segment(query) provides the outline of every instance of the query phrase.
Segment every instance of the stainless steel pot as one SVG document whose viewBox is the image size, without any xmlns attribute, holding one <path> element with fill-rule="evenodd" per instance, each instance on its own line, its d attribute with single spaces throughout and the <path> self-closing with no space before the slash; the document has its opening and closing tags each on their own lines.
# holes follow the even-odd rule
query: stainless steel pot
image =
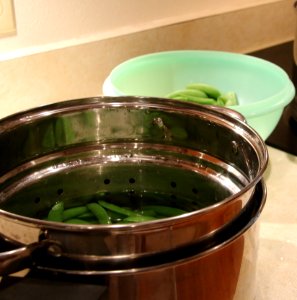
<svg viewBox="0 0 297 300">
<path fill-rule="evenodd" d="M 200 288 L 194 289 L 193 295 L 209 300 L 210 290 L 201 288 L 201 284 L 209 287 L 211 281 L 204 283 L 207 273 L 218 274 L 219 270 L 215 257 L 230 271 L 233 267 L 231 260 L 236 258 L 234 252 L 238 253 L 238 272 L 242 269 L 245 253 L 249 251 L 244 237 L 254 223 L 265 201 L 265 191 L 257 192 L 268 158 L 264 142 L 238 115 L 231 111 L 163 99 L 126 97 L 101 97 L 88 99 L 74 100 L 38 108 L 3 119 L 0 123 L 0 143 L 6 147 L 0 147 L 0 152 L 3 162 L 0 167 L 0 232 L 7 240 L 19 244 L 19 248 L 0 254 L 0 273 L 14 271 L 28 262 L 39 268 L 67 274 L 97 275 L 108 277 L 111 299 L 120 299 L 119 293 L 122 285 L 131 287 L 123 290 L 132 294 L 129 299 L 184 299 L 186 283 L 192 278 Z M 72 225 L 46 221 L 37 218 L 60 198 L 68 207 L 84 204 L 98 193 L 111 196 L 124 192 L 132 199 L 158 194 L 169 205 L 189 205 L 193 211 L 180 216 L 130 225 Z M 159 278 L 166 278 L 168 292 L 154 293 L 157 298 L 151 298 L 145 287 L 151 282 L 163 286 Z M 225 285 L 229 291 L 219 299 L 231 299 L 235 297 L 239 274 Z M 251 263 L 254 269 L 255 249 L 251 253 Z M 137 293 L 132 283 L 137 282 Z M 196 274 L 187 278 L 187 272 Z"/>
</svg>

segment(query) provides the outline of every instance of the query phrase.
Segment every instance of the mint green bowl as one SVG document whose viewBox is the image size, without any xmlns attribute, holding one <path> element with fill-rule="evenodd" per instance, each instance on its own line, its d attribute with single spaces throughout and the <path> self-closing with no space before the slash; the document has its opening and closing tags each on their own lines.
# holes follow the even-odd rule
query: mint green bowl
<svg viewBox="0 0 297 300">
<path fill-rule="evenodd" d="M 197 82 L 202 82 L 216 87 L 223 92 L 233 91 L 237 94 L 239 105 L 228 107 L 239 112 L 245 117 L 248 124 L 257 131 L 264 140 L 270 135 L 276 126 L 286 105 L 294 98 L 295 89 L 293 84 L 285 71 L 276 65 L 265 60 L 244 54 L 216 51 L 190 50 L 172 51 L 149 54 L 127 60 L 114 68 L 103 84 L 103 94 L 107 96 L 119 96 L 128 95 L 162 97 L 176 90 L 184 89 L 187 84 Z"/>
</svg>

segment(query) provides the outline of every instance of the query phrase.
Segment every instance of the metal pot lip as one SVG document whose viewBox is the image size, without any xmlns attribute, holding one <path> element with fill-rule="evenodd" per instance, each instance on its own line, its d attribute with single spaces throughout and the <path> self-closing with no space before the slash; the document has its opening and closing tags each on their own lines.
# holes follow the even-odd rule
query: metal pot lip
<svg viewBox="0 0 297 300">
<path fill-rule="evenodd" d="M 168 111 L 177 111 L 184 114 L 191 115 L 197 115 L 202 113 L 203 117 L 212 116 L 224 120 L 224 124 L 232 127 L 239 134 L 246 137 L 256 145 L 256 141 L 262 153 L 262 170 L 260 170 L 260 176 L 262 176 L 268 162 L 268 152 L 265 143 L 259 134 L 245 122 L 244 117 L 238 112 L 228 108 L 222 108 L 210 105 L 202 105 L 183 101 L 164 98 L 140 96 L 97 96 L 95 97 L 81 98 L 57 102 L 22 111 L 0 119 L 0 132 L 13 129 L 15 126 L 19 126 L 24 123 L 33 121 L 40 118 L 65 112 L 70 112 L 79 111 L 83 108 L 100 108 L 113 107 L 140 108 L 144 109 L 149 108 L 156 108 L 165 109 Z"/>
<path fill-rule="evenodd" d="M 254 141 L 257 140 L 262 144 L 263 151 L 265 152 L 265 144 L 263 140 L 258 133 L 245 122 L 245 118 L 240 113 L 229 108 L 223 108 L 211 105 L 202 105 L 194 103 L 164 98 L 140 96 L 97 96 L 95 97 L 81 98 L 57 102 L 37 107 L 16 113 L 0 119 L 0 131 L 9 130 L 24 123 L 35 121 L 33 120 L 65 112 L 70 112 L 79 111 L 83 108 L 89 109 L 92 108 L 103 108 L 110 107 L 114 108 L 118 107 L 133 108 L 139 108 L 143 109 L 150 108 L 157 108 L 164 109 L 168 111 L 177 111 L 183 114 L 192 115 L 197 115 L 202 113 L 204 117 L 212 115 L 219 119 L 224 119 L 225 124 L 230 126 L 230 121 L 234 130 L 238 131 L 239 134 L 249 135 Z M 265 153 L 264 157 L 264 161 L 269 155 Z"/>
<path fill-rule="evenodd" d="M 0 209 L 0 216 L 15 220 L 16 222 L 30 224 L 42 228 L 49 228 L 57 230 L 77 231 L 100 230 L 117 230 L 121 231 L 146 230 L 153 227 L 170 226 L 177 223 L 188 222 L 189 218 L 194 218 L 199 215 L 205 214 L 218 207 L 226 204 L 232 201 L 235 197 L 239 197 L 248 191 L 253 189 L 262 178 L 268 163 L 268 152 L 264 142 L 258 133 L 246 124 L 245 120 L 238 113 L 234 114 L 231 110 L 226 108 L 222 109 L 211 106 L 201 105 L 181 101 L 162 98 L 150 97 L 126 96 L 99 96 L 95 97 L 83 98 L 64 101 L 50 104 L 31 109 L 11 115 L 0 120 L 0 131 L 8 130 L 27 122 L 32 122 L 37 119 L 56 114 L 67 112 L 79 111 L 83 108 L 87 109 L 96 108 L 116 107 L 139 108 L 158 108 L 190 115 L 193 116 L 202 114 L 205 118 L 208 116 L 212 116 L 226 125 L 230 126 L 242 136 L 249 140 L 253 145 L 258 154 L 261 167 L 255 177 L 243 188 L 237 193 L 230 196 L 219 202 L 196 211 L 169 218 L 164 218 L 160 220 L 130 224 L 92 225 L 85 225 L 67 224 L 40 220 L 19 215 L 5 211 Z"/>
<path fill-rule="evenodd" d="M 249 133 L 253 135 L 257 138 L 262 139 L 256 131 L 251 128 L 246 124 L 244 116 L 238 112 L 229 108 L 210 105 L 202 105 L 190 102 L 157 97 L 139 96 L 96 96 L 94 97 L 90 97 L 67 100 L 39 106 L 12 114 L 1 119 L 0 120 L 0 129 L 1 131 L 9 129 L 27 122 L 31 122 L 37 119 L 64 112 L 72 112 L 81 110 L 83 108 L 89 109 L 87 108 L 124 107 L 132 107 L 145 109 L 148 108 L 156 108 L 165 109 L 169 111 L 179 111 L 186 114 L 193 115 L 197 115 L 197 112 L 207 114 L 211 114 L 225 119 L 225 121 L 236 121 L 239 125 L 243 126 L 245 130 L 249 129 Z"/>
</svg>

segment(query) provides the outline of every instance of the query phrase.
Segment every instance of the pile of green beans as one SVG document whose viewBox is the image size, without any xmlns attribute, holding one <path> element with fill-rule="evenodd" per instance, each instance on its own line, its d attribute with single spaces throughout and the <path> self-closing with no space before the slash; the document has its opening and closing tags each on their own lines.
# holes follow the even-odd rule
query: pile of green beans
<svg viewBox="0 0 297 300">
<path fill-rule="evenodd" d="M 207 84 L 203 83 L 192 83 L 187 85 L 185 89 L 176 91 L 165 96 L 167 98 L 192 102 L 194 102 L 198 104 L 207 105 L 228 106 L 237 105 L 238 101 L 236 93 L 234 92 L 221 93 L 217 88 Z"/>
<path fill-rule="evenodd" d="M 57 202 L 50 210 L 45 220 L 57 222 L 62 222 L 70 224 L 105 224 L 128 223 L 133 223 L 149 221 L 167 217 L 170 217 L 186 213 L 184 210 L 162 205 L 146 205 L 136 210 L 116 205 L 112 203 L 101 200 L 96 202 L 92 202 L 82 206 L 67 208 L 66 209 L 63 201 Z"/>
</svg>

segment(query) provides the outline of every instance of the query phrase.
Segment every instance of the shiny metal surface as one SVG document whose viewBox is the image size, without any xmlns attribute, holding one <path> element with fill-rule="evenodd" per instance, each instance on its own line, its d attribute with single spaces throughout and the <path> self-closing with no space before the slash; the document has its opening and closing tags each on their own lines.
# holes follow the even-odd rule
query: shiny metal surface
<svg viewBox="0 0 297 300">
<path fill-rule="evenodd" d="M 8 238 L 26 245 L 50 239 L 61 245 L 61 252 L 52 255 L 75 261 L 97 261 L 107 264 L 129 262 L 188 245 L 210 237 L 244 211 L 252 196 L 256 185 L 261 179 L 268 160 L 265 144 L 257 134 L 239 118 L 212 108 L 161 99 L 126 97 L 101 97 L 86 99 L 74 100 L 39 108 L 9 117 L 0 122 L 0 143 L 7 146 L 0 148 L 0 152 L 3 162 L 0 166 L 0 231 Z M 90 226 L 68 225 L 39 220 L 35 217 L 41 212 L 49 208 L 59 199 L 63 199 L 68 207 L 88 202 L 93 194 L 125 192 L 136 195 L 157 191 L 162 194 L 171 195 L 170 199 L 189 199 L 198 205 L 202 199 L 213 198 L 216 203 L 181 216 L 144 223 L 129 225 L 94 225 Z"/>
<path fill-rule="evenodd" d="M 107 288 L 104 299 L 117 300 L 124 298 L 133 300 L 140 299 L 151 300 L 155 299 L 170 300 L 198 299 L 207 300 L 217 299 L 226 300 L 247 300 L 254 299 L 256 294 L 255 287 L 258 244 L 258 218 L 264 206 L 266 198 L 266 189 L 264 183 L 260 182 L 256 185 L 255 193 L 243 214 L 235 219 L 225 227 L 220 229 L 215 236 L 204 242 L 197 243 L 171 254 L 165 253 L 160 257 L 154 255 L 141 264 L 123 265 L 113 270 L 110 265 L 108 270 L 101 267 L 89 268 L 89 270 L 77 269 L 62 257 L 54 262 L 47 260 L 48 256 L 40 257 L 41 263 L 38 268 L 56 274 L 72 274 L 99 275 L 98 282 L 104 282 Z"/>
<path fill-rule="evenodd" d="M 206 243 L 192 245 L 184 251 L 179 251 L 177 256 L 168 259 L 168 253 L 161 261 L 158 257 L 152 257 L 140 266 L 136 264 L 131 267 L 124 265 L 116 271 L 95 268 L 87 270 L 78 269 L 79 265 L 75 264 L 77 269 L 63 258 L 57 260 L 52 265 L 52 258 L 49 254 L 41 255 L 36 262 L 39 270 L 53 275 L 52 279 L 58 283 L 60 274 L 91 275 L 88 279 L 106 286 L 105 293 L 103 299 L 117 300 L 125 298 L 133 300 L 142 299 L 149 300 L 153 299 L 172 300 L 197 299 L 248 300 L 255 298 L 256 269 L 258 245 L 258 225 L 257 220 L 265 204 L 266 194 L 265 184 L 262 182 L 257 184 L 254 195 L 241 218 L 234 220 L 226 227 L 217 232 L 215 239 L 211 239 Z M 68 277 L 62 277 L 65 282 Z M 80 277 L 75 277 L 78 282 Z"/>
</svg>

